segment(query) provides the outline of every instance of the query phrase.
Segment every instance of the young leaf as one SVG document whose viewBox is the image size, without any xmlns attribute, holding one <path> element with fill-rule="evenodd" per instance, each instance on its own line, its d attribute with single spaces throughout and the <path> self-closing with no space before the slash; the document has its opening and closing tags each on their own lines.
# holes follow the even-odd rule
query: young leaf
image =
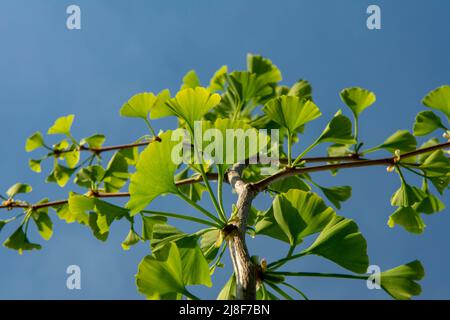
<svg viewBox="0 0 450 320">
<path fill-rule="evenodd" d="M 280 82 L 282 80 L 282 76 L 280 71 L 272 62 L 272 61 L 259 55 L 247 54 L 247 68 L 250 73 L 256 74 L 258 78 L 262 83 L 266 83 L 271 84 Z"/>
<path fill-rule="evenodd" d="M 181 87 L 181 90 L 189 88 L 195 89 L 194 88 L 201 86 L 198 76 L 194 70 L 190 70 L 183 78 L 183 83 Z"/>
<path fill-rule="evenodd" d="M 105 172 L 102 179 L 104 183 L 105 191 L 108 192 L 117 192 L 126 184 L 128 180 L 130 175 L 128 171 L 128 163 L 126 158 L 122 154 L 122 152 L 116 152 L 113 156 L 108 164 Z"/>
<path fill-rule="evenodd" d="M 335 214 L 334 210 L 326 205 L 322 199 L 317 194 L 294 189 L 279 195 L 274 199 L 272 208 L 265 212 L 259 217 L 255 227 L 257 234 L 264 234 L 289 243 L 293 245 L 299 244 L 302 240 L 305 237 L 321 231 L 331 220 Z"/>
<path fill-rule="evenodd" d="M 21 254 L 26 250 L 39 250 L 41 249 L 41 245 L 33 243 L 30 242 L 27 237 L 21 225 L 3 244 L 6 247 L 10 249 L 16 250 Z"/>
<path fill-rule="evenodd" d="M 168 131 L 160 135 L 162 142 L 151 143 L 141 154 L 136 167 L 136 172 L 131 176 L 129 189 L 130 193 L 130 199 L 127 205 L 133 215 L 144 209 L 153 199 L 160 195 L 170 193 L 176 194 L 178 190 L 174 182 L 174 176 L 177 166 L 172 160 L 172 148 L 178 143 L 171 141 L 172 131 Z"/>
<path fill-rule="evenodd" d="M 413 208 L 418 212 L 424 213 L 427 214 L 431 214 L 443 211 L 445 208 L 445 206 L 439 198 L 430 193 L 427 193 L 427 197 L 422 200 L 421 202 L 414 204 Z"/>
<path fill-rule="evenodd" d="M 391 205 L 399 207 L 409 207 L 418 202 L 419 202 L 428 196 L 425 192 L 418 188 L 410 185 L 402 181 L 400 188 L 392 195 L 391 200 Z"/>
<path fill-rule="evenodd" d="M 70 132 L 72 124 L 74 119 L 74 115 L 69 115 L 67 116 L 58 118 L 53 125 L 53 126 L 49 128 L 47 133 L 50 135 L 55 134 L 70 135 Z"/>
<path fill-rule="evenodd" d="M 428 156 L 422 164 L 418 167 L 425 172 L 428 177 L 438 177 L 447 175 L 450 171 L 450 159 L 446 156 L 442 150 L 438 150 L 433 152 L 430 156 Z"/>
<path fill-rule="evenodd" d="M 390 216 L 387 224 L 392 229 L 396 224 L 400 225 L 408 231 L 412 233 L 418 234 L 423 233 L 425 226 L 426 226 L 423 221 L 419 213 L 411 207 L 400 207 Z"/>
<path fill-rule="evenodd" d="M 24 194 L 29 193 L 32 191 L 32 187 L 29 185 L 20 183 L 16 183 L 8 189 L 6 193 L 8 196 L 8 197 L 12 199 L 13 198 L 18 194 Z"/>
<path fill-rule="evenodd" d="M 201 87 L 197 87 L 194 89 L 190 88 L 179 91 L 175 98 L 168 100 L 166 104 L 172 115 L 175 115 L 183 119 L 192 129 L 194 126 L 194 121 L 200 120 L 208 111 L 220 102 L 221 98 L 218 94 L 212 94 L 206 89 Z"/>
<path fill-rule="evenodd" d="M 225 65 L 220 68 L 220 69 L 216 71 L 212 78 L 211 78 L 209 87 L 208 89 L 212 92 L 220 91 L 224 90 L 224 86 L 226 81 L 226 77 L 225 76 L 228 71 L 228 69 L 226 65 Z"/>
<path fill-rule="evenodd" d="M 309 82 L 305 80 L 299 80 L 290 88 L 289 89 L 287 93 L 288 96 L 296 96 L 300 98 L 302 100 L 312 100 L 312 88 Z"/>
<path fill-rule="evenodd" d="M 106 138 L 104 135 L 100 134 L 96 134 L 91 136 L 90 137 L 84 138 L 80 141 L 80 145 L 88 145 L 89 148 L 98 148 L 102 147 L 103 143 L 105 142 Z"/>
<path fill-rule="evenodd" d="M 234 274 L 233 273 L 227 282 L 222 289 L 217 297 L 217 300 L 236 300 L 236 278 Z"/>
<path fill-rule="evenodd" d="M 125 239 L 122 243 L 121 245 L 124 251 L 125 250 L 129 250 L 131 246 L 132 246 L 138 243 L 141 239 L 139 235 L 135 232 L 133 228 L 131 228 Z"/>
<path fill-rule="evenodd" d="M 144 92 L 146 93 L 140 93 L 135 95 L 126 103 L 121 107 L 120 111 L 120 115 L 124 117 L 140 118 L 146 120 L 148 117 L 151 110 L 159 98 L 152 93 Z"/>
<path fill-rule="evenodd" d="M 40 173 L 42 171 L 41 168 L 41 164 L 42 160 L 36 160 L 30 159 L 28 163 L 31 170 L 35 172 Z"/>
<path fill-rule="evenodd" d="M 450 121 L 450 85 L 444 85 L 430 92 L 421 102 L 426 106 L 438 110 L 444 113 Z"/>
<path fill-rule="evenodd" d="M 183 277 L 183 281 L 184 285 L 204 285 L 208 287 L 212 287 L 211 277 L 209 273 L 209 266 L 200 248 L 197 243 L 198 239 L 196 236 L 191 236 L 189 237 L 185 237 L 175 242 L 179 250 L 180 256 L 182 263 Z"/>
<path fill-rule="evenodd" d="M 351 196 L 352 188 L 349 186 L 338 186 L 336 187 L 332 187 L 328 188 L 324 187 L 320 187 L 320 188 L 323 193 L 327 198 L 337 209 L 341 209 L 341 205 L 340 203 L 345 201 L 349 199 Z"/>
<path fill-rule="evenodd" d="M 66 167 L 59 164 L 55 164 L 53 171 L 52 171 L 48 177 L 47 176 L 46 182 L 55 182 L 62 188 L 67 184 L 71 176 L 76 170 L 75 168 L 71 169 Z"/>
<path fill-rule="evenodd" d="M 374 93 L 368 90 L 362 88 L 356 87 L 351 88 L 347 88 L 340 92 L 340 96 L 342 100 L 352 111 L 357 119 L 363 111 L 370 106 L 376 101 L 376 97 Z"/>
<path fill-rule="evenodd" d="M 329 123 L 316 142 L 316 143 L 329 142 L 339 144 L 355 144 L 356 141 L 353 136 L 352 131 L 352 124 L 350 120 L 345 116 L 341 114 L 341 110 L 340 109 Z"/>
<path fill-rule="evenodd" d="M 423 136 L 431 133 L 440 128 L 446 130 L 448 129 L 442 124 L 441 119 L 434 112 L 430 111 L 423 111 L 418 113 L 415 119 L 413 130 L 413 134 L 416 136 Z"/>
<path fill-rule="evenodd" d="M 386 142 L 373 149 L 385 149 L 392 153 L 394 153 L 397 149 L 402 152 L 406 152 L 411 151 L 416 149 L 417 143 L 416 139 L 409 131 L 405 130 L 399 130 L 384 141 Z"/>
<path fill-rule="evenodd" d="M 175 293 L 185 294 L 187 285 L 202 285 L 211 286 L 211 282 L 209 272 L 209 267 L 198 246 L 189 240 L 186 240 L 178 245 L 174 243 L 170 243 L 153 255 L 145 257 L 138 266 L 137 282 L 138 290 L 149 298 L 166 294 Z"/>
<path fill-rule="evenodd" d="M 173 293 L 183 293 L 185 290 L 183 279 L 183 273 L 181 260 L 179 250 L 175 244 L 169 244 L 164 249 L 165 252 L 157 257 L 153 255 L 151 256 L 146 256 L 140 263 L 138 267 L 138 272 L 136 276 L 136 282 L 139 292 L 145 295 L 149 298 L 156 296 Z"/>
<path fill-rule="evenodd" d="M 294 132 L 307 123 L 319 117 L 321 113 L 318 107 L 310 100 L 302 100 L 296 96 L 280 96 L 282 97 L 275 98 L 271 100 L 264 106 L 263 110 L 268 116 L 271 119 L 280 125 L 288 129 L 292 134 Z"/>
<path fill-rule="evenodd" d="M 405 265 L 402 265 L 392 269 L 382 272 L 380 276 L 381 283 L 380 284 L 383 289 L 390 295 L 395 299 L 404 300 L 411 299 L 412 296 L 418 296 L 421 292 L 421 286 L 414 281 L 417 280 L 421 280 L 424 276 L 424 270 L 422 265 L 419 260 L 415 260 Z"/>
<path fill-rule="evenodd" d="M 31 216 L 33 219 L 37 227 L 39 233 L 42 237 L 45 240 L 49 240 L 51 237 L 53 233 L 53 224 L 48 214 L 48 208 L 42 208 L 40 209 L 32 210 Z M 49 200 L 45 199 L 41 201 L 40 200 L 39 204 L 45 203 Z"/>
<path fill-rule="evenodd" d="M 150 217 L 146 216 L 142 216 L 143 221 L 142 226 L 142 236 L 143 240 L 149 240 L 153 239 L 153 230 L 155 225 L 160 224 L 165 224 L 167 223 L 167 219 L 166 217 L 154 216 Z"/>
<path fill-rule="evenodd" d="M 71 169 L 75 168 L 79 161 L 80 157 L 80 151 L 76 149 L 73 150 L 68 152 L 65 152 L 64 154 L 64 158 L 68 167 Z"/>
<path fill-rule="evenodd" d="M 308 192 L 312 189 L 311 188 L 303 179 L 298 176 L 291 176 L 275 182 L 270 185 L 270 190 L 273 191 L 280 193 L 285 193 L 292 189 L 296 189 Z"/>
<path fill-rule="evenodd" d="M 333 218 L 323 230 L 313 244 L 303 252 L 307 253 L 319 255 L 330 260 L 347 269 L 357 273 L 366 273 L 368 265 L 367 246 L 366 241 L 358 229 L 356 223 L 352 220 L 338 216 L 334 216 Z"/>
<path fill-rule="evenodd" d="M 43 146 L 44 146 L 44 141 L 41 133 L 39 132 L 35 132 L 34 134 L 29 137 L 26 141 L 25 148 L 26 152 L 30 152 Z"/>
</svg>

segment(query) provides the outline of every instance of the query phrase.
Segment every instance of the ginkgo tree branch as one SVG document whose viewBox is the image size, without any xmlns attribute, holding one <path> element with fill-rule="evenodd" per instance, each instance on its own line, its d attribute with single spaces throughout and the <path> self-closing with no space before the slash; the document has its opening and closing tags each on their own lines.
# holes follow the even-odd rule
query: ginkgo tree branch
<svg viewBox="0 0 450 320">
<path fill-rule="evenodd" d="M 295 167 L 286 167 L 278 172 L 253 184 L 253 187 L 259 192 L 264 190 L 271 184 L 284 178 L 301 174 L 323 171 L 351 168 L 385 165 L 389 166 L 394 165 L 402 159 L 410 158 L 422 154 L 431 152 L 442 149 L 450 148 L 450 141 L 447 142 L 424 148 L 419 149 L 402 154 L 398 157 L 396 156 L 370 160 L 363 160 L 351 162 L 340 163 L 309 167 L 303 167 L 299 168 Z"/>
<path fill-rule="evenodd" d="M 260 192 L 266 189 L 272 183 L 290 176 L 301 174 L 340 169 L 363 167 L 383 165 L 392 165 L 396 163 L 396 156 L 370 160 L 364 159 L 341 163 L 299 168 L 295 167 L 286 167 L 278 172 L 251 185 L 256 191 Z M 25 208 L 30 208 L 37 209 L 62 205 L 66 204 L 68 200 L 59 200 L 51 202 L 32 204 L 21 202 L 10 201 L 6 200 L 0 207 L 0 209 Z M 400 159 L 405 159 L 438 150 L 450 148 L 450 141 L 432 146 L 411 151 L 400 155 Z M 104 198 L 128 197 L 131 195 L 127 192 L 110 193 L 98 192 L 91 192 L 93 197 Z M 202 182 L 204 178 L 200 175 L 177 181 L 175 183 L 176 186 L 182 186 Z M 312 162 L 318 161 L 319 162 L 325 161 L 329 162 L 338 161 L 333 157 L 316 157 L 308 159 L 313 159 Z M 218 180 L 217 173 L 206 173 L 208 180 Z M 134 143 L 127 145 L 107 147 L 105 148 L 111 150 L 114 148 L 136 146 Z"/>
</svg>

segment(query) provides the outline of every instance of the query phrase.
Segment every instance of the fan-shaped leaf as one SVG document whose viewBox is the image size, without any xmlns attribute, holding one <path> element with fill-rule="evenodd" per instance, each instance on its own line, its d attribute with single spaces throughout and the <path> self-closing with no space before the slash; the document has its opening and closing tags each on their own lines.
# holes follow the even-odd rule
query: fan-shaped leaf
<svg viewBox="0 0 450 320">
<path fill-rule="evenodd" d="M 356 118 L 367 108 L 373 104 L 376 100 L 376 97 L 374 93 L 368 90 L 362 88 L 356 87 L 351 88 L 347 88 L 343 90 L 340 94 L 342 100 L 352 111 Z"/>
<path fill-rule="evenodd" d="M 440 111 L 444 113 L 450 121 L 450 85 L 444 85 L 432 91 L 423 99 L 422 103 L 426 106 Z"/>
<path fill-rule="evenodd" d="M 292 133 L 294 132 L 307 123 L 319 117 L 321 113 L 318 107 L 310 100 L 302 100 L 296 96 L 281 96 L 273 99 L 266 104 L 263 109 L 270 119 L 271 119 L 280 125 L 286 128 Z"/>
<path fill-rule="evenodd" d="M 177 193 L 178 191 L 174 183 L 174 176 L 177 166 L 172 160 L 172 148 L 177 142 L 171 141 L 172 131 L 168 131 L 160 135 L 161 142 L 151 143 L 141 154 L 136 167 L 136 172 L 132 175 L 129 189 L 130 193 L 130 199 L 127 205 L 133 215 L 144 209 L 154 198 L 160 195 L 170 193 Z"/>
</svg>

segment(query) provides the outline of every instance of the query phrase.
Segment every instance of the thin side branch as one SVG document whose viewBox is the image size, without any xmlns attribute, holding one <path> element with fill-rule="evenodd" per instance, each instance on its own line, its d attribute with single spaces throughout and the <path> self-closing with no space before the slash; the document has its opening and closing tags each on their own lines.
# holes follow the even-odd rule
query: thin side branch
<svg viewBox="0 0 450 320">
<path fill-rule="evenodd" d="M 383 165 L 389 166 L 395 164 L 399 161 L 397 157 L 393 155 L 393 157 L 370 160 L 364 160 L 349 162 L 309 167 L 303 167 L 299 168 L 293 167 L 287 167 L 273 175 L 263 179 L 253 184 L 253 187 L 259 192 L 263 191 L 271 184 L 279 180 L 292 176 L 308 173 L 341 169 L 363 167 Z M 418 155 L 443 149 L 450 148 L 450 141 L 445 143 L 439 144 L 425 148 L 419 149 L 399 155 L 400 160 L 410 158 Z"/>
<path fill-rule="evenodd" d="M 389 166 L 395 164 L 397 161 L 395 156 L 392 157 L 370 160 L 347 157 L 325 157 L 305 158 L 306 162 L 332 162 L 342 158 L 347 160 L 352 159 L 348 162 L 308 167 L 297 168 L 293 167 L 284 169 L 273 175 L 254 183 L 252 187 L 255 191 L 260 192 L 266 189 L 270 184 L 287 177 L 301 174 L 339 169 L 363 167 L 383 165 Z M 67 200 L 56 201 L 38 204 L 30 204 L 23 202 L 5 201 L 0 207 L 0 209 L 25 208 L 30 208 L 37 209 L 62 205 L 67 203 Z M 407 159 L 422 154 L 432 152 L 438 150 L 450 148 L 450 141 L 448 142 L 439 144 L 429 147 L 415 150 L 401 155 L 399 159 Z M 178 181 L 174 183 L 178 186 L 188 185 L 201 182 L 203 181 L 202 177 L 200 175 Z M 118 193 L 99 193 L 92 195 L 101 198 L 129 197 L 129 192 L 122 192 Z M 139 145 L 144 145 L 149 143 L 150 141 L 134 144 L 106 147 L 101 149 L 107 151 L 135 147 Z M 207 173 L 208 180 L 217 180 L 217 173 Z"/>
</svg>

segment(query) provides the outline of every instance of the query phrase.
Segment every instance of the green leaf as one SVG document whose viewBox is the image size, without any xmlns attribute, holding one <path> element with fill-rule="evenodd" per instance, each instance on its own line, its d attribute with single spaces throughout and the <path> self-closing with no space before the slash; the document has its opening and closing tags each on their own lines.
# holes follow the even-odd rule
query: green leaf
<svg viewBox="0 0 450 320">
<path fill-rule="evenodd" d="M 220 91 L 224 90 L 224 88 L 226 80 L 226 75 L 228 71 L 227 65 L 223 65 L 219 70 L 217 70 L 213 76 L 210 81 L 210 85 L 208 89 L 212 92 Z"/>
<path fill-rule="evenodd" d="M 106 139 L 106 138 L 104 135 L 100 134 L 96 134 L 89 137 L 85 138 L 84 138 L 80 141 L 80 145 L 88 145 L 89 148 L 101 148 L 104 143 Z"/>
<path fill-rule="evenodd" d="M 405 265 L 402 265 L 392 269 L 385 271 L 380 274 L 381 286 L 385 291 L 395 299 L 402 300 L 412 299 L 410 298 L 421 294 L 421 286 L 414 280 L 421 280 L 424 276 L 424 270 L 422 264 L 417 259 Z"/>
<path fill-rule="evenodd" d="M 385 149 L 392 153 L 394 153 L 397 149 L 402 152 L 406 152 L 411 151 L 416 149 L 417 143 L 416 139 L 409 131 L 405 130 L 399 130 L 385 140 L 385 142 L 374 149 Z"/>
<path fill-rule="evenodd" d="M 135 232 L 133 228 L 132 227 L 124 240 L 121 245 L 124 251 L 125 250 L 129 250 L 131 246 L 132 246 L 138 243 L 141 239 L 139 235 Z"/>
<path fill-rule="evenodd" d="M 450 181 L 450 174 L 448 174 L 444 176 L 434 177 L 429 178 L 429 179 L 437 190 L 442 195 L 444 191 L 448 188 Z"/>
<path fill-rule="evenodd" d="M 168 243 L 177 241 L 185 237 L 189 236 L 189 235 L 170 225 L 166 224 L 154 224 L 153 229 L 152 238 L 150 243 L 153 254 L 154 253 L 160 250 L 168 244 Z"/>
<path fill-rule="evenodd" d="M 104 183 L 105 191 L 110 193 L 114 192 L 118 192 L 127 182 L 130 176 L 128 169 L 129 164 L 124 156 L 122 152 L 116 152 L 113 156 L 108 164 L 102 180 Z"/>
<path fill-rule="evenodd" d="M 387 224 L 391 229 L 397 224 L 401 226 L 406 230 L 412 233 L 419 234 L 423 233 L 425 226 L 426 226 L 423 221 L 419 213 L 411 207 L 400 207 L 390 216 Z"/>
<path fill-rule="evenodd" d="M 68 182 L 71 176 L 76 170 L 75 168 L 71 169 L 66 167 L 59 164 L 55 164 L 53 171 L 52 171 L 48 177 L 47 176 L 46 182 L 56 182 L 61 188 L 65 186 Z"/>
<path fill-rule="evenodd" d="M 42 160 L 36 160 L 30 159 L 28 163 L 31 170 L 35 172 L 40 173 L 41 171 L 41 164 Z"/>
<path fill-rule="evenodd" d="M 29 137 L 26 141 L 25 148 L 26 152 L 30 152 L 34 150 L 44 146 L 44 140 L 41 133 L 39 132 L 35 132 L 34 134 Z"/>
<path fill-rule="evenodd" d="M 190 199 L 195 202 L 197 202 L 201 200 L 202 195 L 207 189 L 205 185 L 200 183 L 194 183 L 196 184 L 183 185 L 179 187 L 179 190 L 183 193 Z M 188 178 L 189 167 L 187 167 L 175 176 L 175 181 L 183 180 L 184 179 Z"/>
<path fill-rule="evenodd" d="M 198 76 L 194 70 L 190 70 L 183 78 L 183 83 L 181 87 L 181 90 L 189 88 L 195 89 L 193 88 L 200 87 L 201 85 Z"/>
<path fill-rule="evenodd" d="M 233 273 L 227 282 L 221 290 L 218 296 L 217 295 L 217 300 L 236 300 L 236 278 L 234 274 Z"/>
<path fill-rule="evenodd" d="M 108 233 L 111 225 L 115 220 L 119 220 L 128 215 L 128 210 L 125 209 L 99 199 L 71 193 L 70 192 L 68 202 L 70 215 L 66 215 L 65 219 L 68 223 L 77 221 L 76 222 L 93 227 L 93 224 L 95 224 L 93 231 L 98 233 L 98 235 L 102 235 Z M 91 218 L 92 212 L 95 212 L 95 221 L 90 220 Z"/>
<path fill-rule="evenodd" d="M 247 67 L 250 72 L 256 74 L 258 78 L 261 82 L 271 84 L 280 82 L 282 80 L 282 76 L 280 71 L 272 62 L 272 61 L 259 55 L 247 54 Z"/>
<path fill-rule="evenodd" d="M 183 293 L 185 290 L 183 279 L 182 263 L 179 251 L 175 244 L 170 244 L 164 248 L 164 253 L 157 256 L 146 256 L 140 263 L 138 267 L 138 272 L 136 276 L 136 282 L 139 292 L 145 295 L 149 298 L 166 294 L 175 293 Z"/>
<path fill-rule="evenodd" d="M 80 159 L 80 151 L 79 151 L 76 149 L 73 150 L 68 152 L 65 152 L 64 154 L 64 158 L 68 167 L 72 169 L 73 168 L 75 168 L 78 163 Z"/>
<path fill-rule="evenodd" d="M 291 204 L 289 201 L 284 200 L 283 196 L 277 196 L 273 202 L 273 210 L 275 219 L 281 229 L 287 237 L 291 246 L 295 246 L 302 241 L 299 237 L 301 231 L 305 229 L 307 225 L 300 216 L 295 208 Z"/>
<path fill-rule="evenodd" d="M 209 267 L 200 250 L 194 241 L 187 238 L 183 242 L 179 242 L 179 244 L 169 243 L 156 254 L 144 258 L 139 265 L 136 277 L 138 290 L 149 298 L 161 297 L 161 295 L 176 293 L 185 294 L 187 285 L 195 285 L 199 284 L 208 286 L 212 286 L 209 274 Z"/>
<path fill-rule="evenodd" d="M 133 215 L 144 209 L 149 203 L 158 196 L 163 194 L 172 193 L 176 194 L 178 190 L 174 182 L 174 176 L 177 166 L 172 160 L 172 148 L 178 143 L 171 141 L 172 131 L 168 131 L 160 135 L 162 142 L 151 143 L 141 154 L 136 167 L 136 172 L 131 176 L 129 189 L 130 193 L 130 199 L 127 205 Z"/>
<path fill-rule="evenodd" d="M 92 165 L 94 166 L 90 166 L 82 168 L 79 172 L 77 172 L 74 182 L 80 186 L 87 188 L 93 188 L 97 182 L 102 181 L 102 180 L 105 174 L 105 170 L 101 166 L 97 165 Z"/>
<path fill-rule="evenodd" d="M 272 99 L 264 106 L 263 110 L 267 115 L 271 119 L 280 125 L 288 129 L 291 134 L 307 123 L 321 116 L 321 113 L 318 107 L 310 100 L 302 100 L 296 96 L 284 96 Z"/>
<path fill-rule="evenodd" d="M 391 205 L 401 207 L 411 207 L 414 203 L 419 202 L 427 196 L 425 192 L 418 188 L 410 185 L 402 181 L 400 188 L 392 195 L 391 200 Z"/>
<path fill-rule="evenodd" d="M 68 224 L 76 222 L 81 224 L 88 225 L 89 225 L 89 217 L 83 210 L 75 211 L 71 211 L 69 208 L 69 204 L 66 204 L 55 208 L 57 214 L 60 219 L 66 221 Z M 70 196 L 69 199 L 70 201 Z"/>
<path fill-rule="evenodd" d="M 81 224 L 89 225 L 89 212 L 94 210 L 95 204 L 95 199 L 80 195 L 79 195 L 72 192 L 69 194 L 67 211 L 64 209 L 60 214 L 58 211 L 58 215 L 68 223 L 77 222 Z"/>
<path fill-rule="evenodd" d="M 446 156 L 442 150 L 438 150 L 434 152 L 429 156 L 425 159 L 425 161 L 418 167 L 425 172 L 428 177 L 438 177 L 447 175 L 450 171 L 450 159 Z"/>
<path fill-rule="evenodd" d="M 37 227 L 39 233 L 42 237 L 45 240 L 49 240 L 51 237 L 53 233 L 53 224 L 48 214 L 48 208 L 41 208 L 36 210 L 32 210 L 31 215 Z M 39 204 L 46 203 L 49 201 L 45 199 L 41 201 L 40 200 Z"/>
<path fill-rule="evenodd" d="M 335 186 L 337 187 L 332 187 L 328 188 L 324 187 L 320 187 L 321 190 L 327 198 L 337 209 L 341 209 L 341 205 L 340 203 L 345 201 L 349 199 L 351 196 L 352 188 L 349 186 Z"/>
<path fill-rule="evenodd" d="M 140 93 L 135 95 L 126 103 L 121 107 L 120 111 L 120 115 L 124 117 L 141 118 L 145 120 L 148 118 L 150 111 L 153 107 L 157 100 L 157 96 L 152 93 L 144 92 L 146 93 Z"/>
<path fill-rule="evenodd" d="M 309 82 L 305 80 L 299 80 L 288 90 L 287 95 L 290 96 L 296 96 L 300 98 L 302 100 L 312 100 L 312 88 Z"/>
<path fill-rule="evenodd" d="M 431 214 L 443 211 L 445 208 L 445 206 L 439 198 L 430 193 L 428 193 L 426 198 L 425 198 L 420 202 L 413 205 L 414 209 L 418 212 L 424 213 L 427 214 Z"/>
<path fill-rule="evenodd" d="M 95 205 L 94 210 L 98 215 L 97 219 L 97 223 L 100 233 L 105 234 L 103 233 L 109 232 L 109 229 L 114 220 L 119 220 L 129 215 L 127 210 L 123 208 L 101 200 L 97 198 L 94 198 L 94 203 Z"/>
<path fill-rule="evenodd" d="M 12 199 L 13 198 L 18 194 L 24 194 L 29 193 L 32 191 L 32 187 L 29 185 L 20 183 L 16 183 L 8 189 L 6 193 L 8 196 L 8 197 Z"/>
<path fill-rule="evenodd" d="M 166 224 L 167 222 L 167 217 L 155 216 L 150 217 L 146 216 L 142 216 L 143 221 L 142 226 L 142 236 L 143 240 L 151 240 L 153 237 L 153 230 L 155 225 L 160 224 Z"/>
<path fill-rule="evenodd" d="M 311 188 L 303 179 L 298 176 L 291 176 L 275 182 L 270 185 L 270 190 L 273 191 L 280 193 L 285 193 L 292 189 L 296 189 L 301 190 L 306 192 L 311 190 Z"/>
<path fill-rule="evenodd" d="M 5 247 L 11 249 L 16 250 L 21 254 L 26 250 L 39 250 L 41 249 L 41 245 L 33 243 L 30 242 L 22 228 L 22 224 L 3 244 Z"/>
<path fill-rule="evenodd" d="M 421 102 L 426 106 L 438 110 L 444 113 L 450 121 L 450 85 L 444 85 L 430 92 Z"/>
<path fill-rule="evenodd" d="M 358 229 L 358 227 L 354 221 L 340 216 L 334 216 L 333 218 L 326 226 L 312 245 L 304 251 L 306 253 L 319 255 L 330 260 L 351 271 L 358 273 L 366 273 L 368 265 L 367 246 L 366 241 Z"/>
<path fill-rule="evenodd" d="M 352 131 L 352 124 L 350 120 L 345 116 L 341 114 L 341 110 L 339 110 L 332 119 L 319 137 L 316 142 L 317 143 L 329 142 L 339 144 L 355 144 L 356 142 L 353 136 Z"/>
<path fill-rule="evenodd" d="M 329 222 L 335 214 L 334 210 L 326 205 L 322 199 L 315 193 L 298 190 L 291 190 L 286 193 L 279 195 L 274 199 L 272 208 L 263 214 L 258 220 L 255 227 L 256 233 L 264 234 L 289 243 L 292 245 L 296 245 L 300 243 L 304 237 L 308 236 L 321 231 Z"/>
<path fill-rule="evenodd" d="M 217 256 L 218 252 L 223 240 L 220 230 L 216 229 L 214 230 L 209 231 L 202 235 L 200 243 L 200 247 L 204 255 L 208 262 L 212 262 L 215 258 Z"/>
<path fill-rule="evenodd" d="M 363 111 L 370 106 L 376 101 L 376 97 L 374 93 L 368 90 L 358 87 L 353 87 L 351 88 L 347 88 L 340 92 L 340 96 L 342 100 L 352 111 L 357 119 Z"/>
<path fill-rule="evenodd" d="M 14 221 L 16 219 L 14 218 L 9 218 L 11 219 L 4 220 L 0 220 L 0 232 L 1 232 L 4 226 L 10 222 Z"/>
<path fill-rule="evenodd" d="M 415 122 L 413 128 L 413 134 L 416 136 L 423 136 L 431 133 L 440 128 L 446 130 L 448 129 L 442 124 L 441 119 L 434 112 L 430 111 L 423 111 L 418 113 L 415 119 Z"/>
<path fill-rule="evenodd" d="M 55 122 L 52 127 L 49 128 L 47 133 L 50 135 L 51 134 L 55 134 L 70 135 L 70 132 L 72 124 L 74 119 L 74 115 L 69 115 L 67 116 L 58 118 Z"/>
<path fill-rule="evenodd" d="M 211 94 L 209 90 L 201 87 L 197 87 L 194 89 L 190 88 L 182 90 L 177 93 L 176 97 L 167 101 L 167 105 L 172 115 L 176 115 L 186 121 L 188 125 L 192 128 L 194 127 L 194 121 L 200 120 L 208 111 L 219 103 L 221 99 L 219 94 Z"/>
<path fill-rule="evenodd" d="M 211 277 L 209 273 L 209 265 L 197 243 L 198 238 L 195 236 L 188 236 L 176 241 L 179 251 L 182 263 L 183 277 L 183 281 L 184 285 L 204 285 L 208 287 L 212 287 Z"/>
</svg>

